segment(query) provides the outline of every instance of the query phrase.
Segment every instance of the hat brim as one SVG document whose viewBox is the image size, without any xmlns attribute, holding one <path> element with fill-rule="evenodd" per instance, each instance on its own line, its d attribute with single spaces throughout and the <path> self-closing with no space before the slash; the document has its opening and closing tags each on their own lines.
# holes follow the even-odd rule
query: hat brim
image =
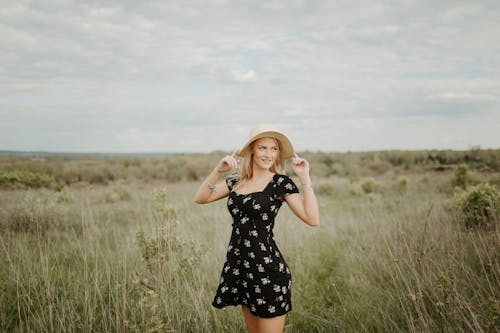
<svg viewBox="0 0 500 333">
<path fill-rule="evenodd" d="M 281 147 L 280 156 L 283 161 L 294 156 L 294 150 L 292 145 L 288 137 L 282 133 L 275 131 L 267 131 L 258 134 L 249 139 L 242 148 L 238 151 L 236 155 L 240 157 L 244 157 L 246 155 L 250 145 L 255 141 L 262 138 L 272 138 L 276 139 L 281 142 Z"/>
</svg>

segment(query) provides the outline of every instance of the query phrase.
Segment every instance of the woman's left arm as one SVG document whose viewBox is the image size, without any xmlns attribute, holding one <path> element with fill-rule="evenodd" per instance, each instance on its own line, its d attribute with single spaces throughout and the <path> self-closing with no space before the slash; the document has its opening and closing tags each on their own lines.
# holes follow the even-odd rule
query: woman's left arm
<svg viewBox="0 0 500 333">
<path fill-rule="evenodd" d="M 312 185 L 309 172 L 309 164 L 307 160 L 300 158 L 295 154 L 292 163 L 292 168 L 300 179 L 303 191 L 303 195 L 297 193 L 286 195 L 285 200 L 293 212 L 297 216 L 306 223 L 311 226 L 319 226 L 320 224 L 319 210 L 315 194 Z"/>
</svg>

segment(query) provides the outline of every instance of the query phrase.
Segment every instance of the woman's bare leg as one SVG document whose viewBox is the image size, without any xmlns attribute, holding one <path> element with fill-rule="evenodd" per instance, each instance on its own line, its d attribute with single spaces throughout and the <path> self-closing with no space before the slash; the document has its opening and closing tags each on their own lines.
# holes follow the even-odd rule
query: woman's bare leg
<svg viewBox="0 0 500 333">
<path fill-rule="evenodd" d="M 271 318 L 263 318 L 253 315 L 250 311 L 247 306 L 242 306 L 242 308 L 246 323 L 249 333 L 281 333 L 283 332 L 286 320 L 286 314 L 279 316 Z"/>
<path fill-rule="evenodd" d="M 243 313 L 245 320 L 249 333 L 259 333 L 258 324 L 258 320 L 259 318 L 255 316 L 251 313 L 249 308 L 243 305 L 242 306 Z"/>
<path fill-rule="evenodd" d="M 285 325 L 286 318 L 286 314 L 283 315 L 271 318 L 259 318 L 258 322 L 259 332 L 260 333 L 282 333 L 284 329 Z"/>
</svg>

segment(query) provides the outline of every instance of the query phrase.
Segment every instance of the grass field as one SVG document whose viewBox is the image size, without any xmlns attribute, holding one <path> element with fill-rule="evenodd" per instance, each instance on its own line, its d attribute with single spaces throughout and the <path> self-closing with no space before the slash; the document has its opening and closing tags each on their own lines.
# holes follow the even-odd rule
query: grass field
<svg viewBox="0 0 500 333">
<path fill-rule="evenodd" d="M 175 180 L 158 177 L 113 177 L 104 182 L 78 181 L 60 186 L 9 186 L 0 192 L 0 332 L 246 332 L 240 306 L 217 310 L 210 305 L 217 287 L 231 231 L 231 220 L 224 200 L 206 205 L 193 204 L 193 197 L 200 180 L 192 174 Z M 357 164 L 358 174 L 318 172 L 312 175 L 321 213 L 321 227 L 310 228 L 292 214 L 286 206 L 282 207 L 275 229 L 276 241 L 291 268 L 293 278 L 292 297 L 293 309 L 287 317 L 286 332 L 496 332 L 500 326 L 500 237 L 497 214 L 490 218 L 486 227 L 465 229 L 456 205 L 458 195 L 467 190 L 457 187 L 456 165 L 437 171 L 433 168 L 393 168 L 379 161 L 375 168 L 382 168 L 382 172 L 364 173 Z M 468 175 L 477 183 L 490 183 L 498 190 L 499 172 L 472 170 Z M 32 161 L 16 162 L 12 157 L 2 165 L 10 175 Z M 112 168 L 112 162 L 85 162 L 85 170 Z M 79 168 L 69 159 L 45 174 L 55 175 L 66 167 Z M 312 169 L 326 170 L 325 164 L 312 164 Z M 330 164 L 344 170 L 350 165 Z M 151 174 L 159 171 L 152 161 Z"/>
</svg>

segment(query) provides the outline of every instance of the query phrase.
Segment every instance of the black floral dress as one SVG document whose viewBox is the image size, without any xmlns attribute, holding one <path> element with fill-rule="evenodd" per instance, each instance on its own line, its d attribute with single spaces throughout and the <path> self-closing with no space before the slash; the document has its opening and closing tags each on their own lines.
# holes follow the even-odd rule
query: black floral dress
<svg viewBox="0 0 500 333">
<path fill-rule="evenodd" d="M 212 304 L 215 308 L 223 308 L 229 305 L 236 305 L 241 304 L 247 306 L 254 315 L 267 318 L 283 315 L 291 310 L 291 288 L 292 280 L 290 270 L 279 250 L 275 242 L 273 231 L 275 218 L 282 204 L 284 195 L 292 193 L 299 193 L 297 187 L 290 177 L 282 174 L 275 174 L 264 190 L 246 194 L 240 194 L 232 190 L 240 178 L 226 178 L 226 183 L 230 191 L 227 203 L 228 208 L 233 219 L 231 239 L 228 246 L 226 258 L 220 278 L 220 283 Z"/>
</svg>

